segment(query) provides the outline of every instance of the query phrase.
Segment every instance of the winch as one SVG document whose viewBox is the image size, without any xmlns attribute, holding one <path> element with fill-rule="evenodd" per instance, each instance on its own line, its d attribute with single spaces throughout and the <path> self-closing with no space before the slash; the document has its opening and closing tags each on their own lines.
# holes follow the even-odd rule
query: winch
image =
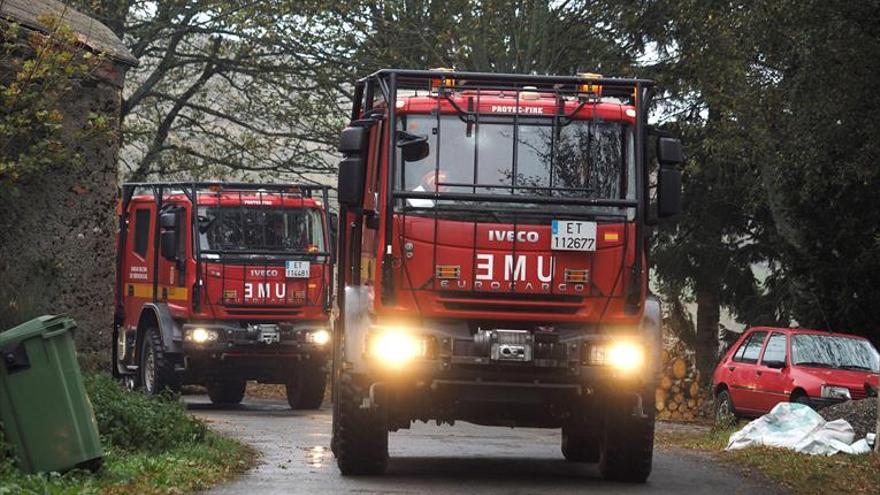
<svg viewBox="0 0 880 495">
<path fill-rule="evenodd" d="M 526 330 L 515 330 L 499 329 L 487 330 L 479 329 L 474 336 L 474 345 L 476 353 L 484 355 L 488 354 L 491 359 L 497 361 L 512 361 L 527 362 L 533 359 L 533 334 Z"/>
</svg>

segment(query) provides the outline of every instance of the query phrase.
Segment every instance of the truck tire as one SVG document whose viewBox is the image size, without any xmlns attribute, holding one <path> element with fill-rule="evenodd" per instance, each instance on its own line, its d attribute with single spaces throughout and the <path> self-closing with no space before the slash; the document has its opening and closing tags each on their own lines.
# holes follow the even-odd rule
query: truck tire
<svg viewBox="0 0 880 495">
<path fill-rule="evenodd" d="M 315 410 L 320 408 L 325 394 L 327 375 L 321 368 L 309 366 L 298 369 L 291 381 L 286 384 L 286 391 L 288 403 L 293 410 Z"/>
<path fill-rule="evenodd" d="M 644 483 L 651 473 L 653 452 L 655 409 L 652 394 L 646 394 L 642 396 L 648 400 L 643 400 L 643 417 L 634 416 L 635 396 L 613 401 L 606 412 L 605 427 L 600 449 L 599 470 L 604 480 Z"/>
<path fill-rule="evenodd" d="M 147 395 L 157 395 L 167 391 L 174 393 L 179 393 L 181 386 L 181 382 L 174 369 L 174 364 L 164 351 L 158 329 L 154 327 L 147 327 L 144 331 L 141 348 L 138 371 L 138 385 Z"/>
<path fill-rule="evenodd" d="M 594 463 L 599 460 L 600 440 L 597 436 L 582 432 L 570 428 L 562 427 L 562 435 L 561 450 L 565 460 L 569 462 L 590 463 Z"/>
<path fill-rule="evenodd" d="M 209 383 L 206 387 L 209 397 L 213 404 L 222 405 L 227 405 L 238 404 L 242 401 L 245 394 L 246 384 L 245 380 L 236 380 L 221 380 Z"/>
<path fill-rule="evenodd" d="M 341 474 L 345 476 L 372 475 L 382 474 L 386 470 L 388 459 L 388 438 L 387 415 L 380 409 L 364 409 L 360 407 L 367 391 L 348 374 L 342 374 L 336 384 L 337 399 L 334 403 L 333 418 L 333 436 L 331 444 Z"/>
</svg>

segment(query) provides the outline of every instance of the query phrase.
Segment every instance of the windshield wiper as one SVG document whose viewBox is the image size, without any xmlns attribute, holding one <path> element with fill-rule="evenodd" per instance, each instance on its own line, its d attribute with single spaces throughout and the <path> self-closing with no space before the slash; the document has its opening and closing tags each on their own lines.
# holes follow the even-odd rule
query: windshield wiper
<svg viewBox="0 0 880 495">
<path fill-rule="evenodd" d="M 843 369 L 860 370 L 869 371 L 873 371 L 873 369 L 865 366 L 850 364 L 846 364 L 848 365 L 840 365 L 839 368 Z"/>
<path fill-rule="evenodd" d="M 797 366 L 822 367 L 820 368 L 833 368 L 834 366 L 828 363 L 820 362 L 802 361 L 804 362 L 799 362 L 793 363 Z"/>
</svg>

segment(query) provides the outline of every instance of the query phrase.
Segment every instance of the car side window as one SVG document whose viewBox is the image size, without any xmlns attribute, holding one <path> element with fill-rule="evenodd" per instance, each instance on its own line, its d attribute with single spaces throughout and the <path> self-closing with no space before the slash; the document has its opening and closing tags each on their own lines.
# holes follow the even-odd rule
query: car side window
<svg viewBox="0 0 880 495">
<path fill-rule="evenodd" d="M 786 337 L 783 333 L 773 333 L 768 340 L 762 359 L 762 363 L 772 362 L 785 363 L 787 354 Z"/>
<path fill-rule="evenodd" d="M 749 337 L 748 339 L 747 337 L 736 351 L 733 357 L 734 362 L 735 361 L 740 361 L 742 360 L 742 356 L 744 352 L 750 336 Z"/>
<path fill-rule="evenodd" d="M 135 212 L 135 220 L 134 225 L 135 229 L 134 240 L 134 252 L 143 258 L 145 257 L 147 252 L 150 227 L 150 209 L 137 209 Z"/>
<path fill-rule="evenodd" d="M 741 346 L 734 357 L 734 361 L 754 364 L 757 363 L 759 355 L 765 339 L 767 332 L 761 331 L 752 334 Z"/>
</svg>

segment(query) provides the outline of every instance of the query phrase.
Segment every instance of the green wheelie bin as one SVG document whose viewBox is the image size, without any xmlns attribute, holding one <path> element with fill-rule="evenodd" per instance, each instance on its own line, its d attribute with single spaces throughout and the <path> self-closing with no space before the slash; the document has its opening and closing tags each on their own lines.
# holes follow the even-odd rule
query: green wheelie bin
<svg viewBox="0 0 880 495">
<path fill-rule="evenodd" d="M 96 470 L 101 466 L 103 454 L 93 409 L 86 393 L 76 356 L 73 335 L 76 324 L 71 317 L 46 315 L 0 333 L 0 419 L 6 442 L 11 445 L 20 468 L 26 472 L 62 472 L 77 467 Z"/>
</svg>

